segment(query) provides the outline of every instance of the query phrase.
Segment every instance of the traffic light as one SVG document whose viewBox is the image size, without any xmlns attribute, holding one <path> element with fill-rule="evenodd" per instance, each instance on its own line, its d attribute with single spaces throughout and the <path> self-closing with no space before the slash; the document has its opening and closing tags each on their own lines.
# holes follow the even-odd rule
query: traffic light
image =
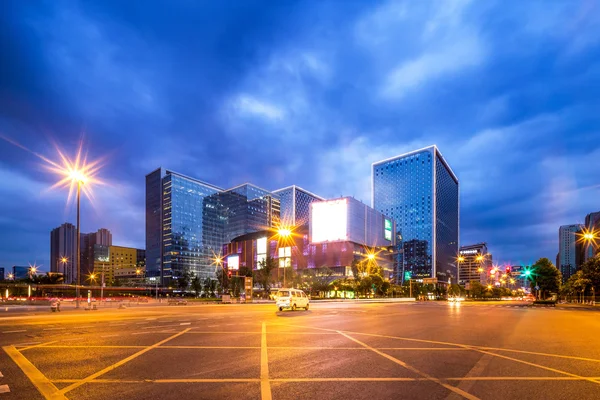
<svg viewBox="0 0 600 400">
<path fill-rule="evenodd" d="M 510 274 L 511 270 L 511 268 L 512 267 L 508 266 L 506 268 L 506 273 L 509 274 Z"/>
<path fill-rule="evenodd" d="M 232 271 L 228 271 L 228 277 L 231 278 L 232 276 Z"/>
</svg>

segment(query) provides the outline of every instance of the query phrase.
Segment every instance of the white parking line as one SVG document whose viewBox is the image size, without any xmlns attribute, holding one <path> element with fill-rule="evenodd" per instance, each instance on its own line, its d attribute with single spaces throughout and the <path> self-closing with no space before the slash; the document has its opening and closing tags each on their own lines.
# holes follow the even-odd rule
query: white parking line
<svg viewBox="0 0 600 400">
<path fill-rule="evenodd" d="M 1 371 L 0 374 L 0 378 L 4 377 Z"/>
<path fill-rule="evenodd" d="M 187 325 L 191 325 L 191 322 L 183 322 L 179 324 L 180 326 Z"/>
<path fill-rule="evenodd" d="M 55 328 L 47 328 L 43 329 L 44 331 L 55 330 L 66 330 L 66 328 L 64 327 L 59 327 Z"/>
<path fill-rule="evenodd" d="M 10 389 L 8 385 L 0 385 L 0 394 L 2 393 L 6 393 L 10 392 Z"/>
<path fill-rule="evenodd" d="M 12 333 L 17 333 L 26 332 L 26 330 L 14 330 L 12 331 L 7 331 L 1 332 L 5 334 Z"/>
</svg>

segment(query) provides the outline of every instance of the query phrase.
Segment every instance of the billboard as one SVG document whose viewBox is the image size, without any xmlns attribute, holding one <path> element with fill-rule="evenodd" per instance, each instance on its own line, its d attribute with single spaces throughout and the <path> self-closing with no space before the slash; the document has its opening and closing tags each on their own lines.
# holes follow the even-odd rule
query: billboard
<svg viewBox="0 0 600 400">
<path fill-rule="evenodd" d="M 348 212 L 348 204 L 346 199 L 335 200 L 311 203 L 311 242 L 314 243 L 339 241 L 343 241 L 347 240 Z"/>
<path fill-rule="evenodd" d="M 236 255 L 231 255 L 227 257 L 227 268 L 230 270 L 239 270 L 239 255 L 235 254 Z"/>
<path fill-rule="evenodd" d="M 392 222 L 391 220 L 386 218 L 385 220 L 384 218 L 384 238 L 389 241 L 393 240 L 392 239 Z"/>
<path fill-rule="evenodd" d="M 261 269 L 262 268 L 261 263 L 265 261 L 267 257 L 267 237 L 261 237 L 263 238 L 258 238 L 256 241 L 257 263 L 256 267 L 257 269 Z"/>
</svg>

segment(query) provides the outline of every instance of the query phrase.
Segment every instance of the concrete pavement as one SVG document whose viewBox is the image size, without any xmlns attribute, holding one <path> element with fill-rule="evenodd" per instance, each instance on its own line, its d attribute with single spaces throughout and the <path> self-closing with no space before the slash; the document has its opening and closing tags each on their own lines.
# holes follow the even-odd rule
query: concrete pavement
<svg viewBox="0 0 600 400">
<path fill-rule="evenodd" d="M 18 316 L 0 319 L 0 388 L 6 384 L 11 392 L 0 393 L 0 399 L 68 398 L 73 399 L 179 399 L 183 398 L 204 399 L 488 399 L 593 399 L 600 398 L 600 348 L 595 343 L 600 324 L 596 313 L 583 310 L 554 308 L 534 309 L 509 305 L 428 302 L 408 304 L 313 303 L 310 311 L 276 312 L 273 304 L 233 305 L 190 305 L 183 307 L 148 307 Z"/>
</svg>

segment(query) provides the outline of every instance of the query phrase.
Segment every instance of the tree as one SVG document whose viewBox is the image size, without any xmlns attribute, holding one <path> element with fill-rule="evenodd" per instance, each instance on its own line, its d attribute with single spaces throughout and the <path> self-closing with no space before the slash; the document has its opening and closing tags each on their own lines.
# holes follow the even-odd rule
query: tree
<svg viewBox="0 0 600 400">
<path fill-rule="evenodd" d="M 596 289 L 600 288 L 600 255 L 598 255 L 588 260 L 582 265 L 581 270 L 584 278 L 589 279 L 595 295 Z"/>
<path fill-rule="evenodd" d="M 227 272 L 222 268 L 219 268 L 216 273 L 216 275 L 218 282 L 221 287 L 221 291 L 224 292 L 228 290 L 230 285 L 230 279 Z"/>
<path fill-rule="evenodd" d="M 471 281 L 470 284 L 470 294 L 472 298 L 480 298 L 484 297 L 484 296 L 486 289 L 479 281 Z"/>
<path fill-rule="evenodd" d="M 539 287 L 541 299 L 545 299 L 550 292 L 558 293 L 561 283 L 561 273 L 552 263 L 548 258 L 540 258 L 532 267 L 534 274 L 530 284 L 533 291 L 536 285 Z"/>
<path fill-rule="evenodd" d="M 592 281 L 585 276 L 582 270 L 579 270 L 569 278 L 563 287 L 561 291 L 562 294 L 570 295 L 576 293 L 581 296 L 584 295 L 586 288 L 592 284 Z"/>
<path fill-rule="evenodd" d="M 200 278 L 197 276 L 193 276 L 193 277 L 191 280 L 191 287 L 194 292 L 195 292 L 197 298 L 200 294 L 202 290 L 202 284 Z"/>
<path fill-rule="evenodd" d="M 255 273 L 255 280 L 264 290 L 265 294 L 269 293 L 270 286 L 272 282 L 272 271 L 278 267 L 276 260 L 271 257 L 267 257 L 259 262 L 259 269 Z"/>
<path fill-rule="evenodd" d="M 189 270 L 184 270 L 182 274 L 177 278 L 177 286 L 183 291 L 184 291 L 189 287 L 192 276 L 192 275 Z"/>
</svg>

